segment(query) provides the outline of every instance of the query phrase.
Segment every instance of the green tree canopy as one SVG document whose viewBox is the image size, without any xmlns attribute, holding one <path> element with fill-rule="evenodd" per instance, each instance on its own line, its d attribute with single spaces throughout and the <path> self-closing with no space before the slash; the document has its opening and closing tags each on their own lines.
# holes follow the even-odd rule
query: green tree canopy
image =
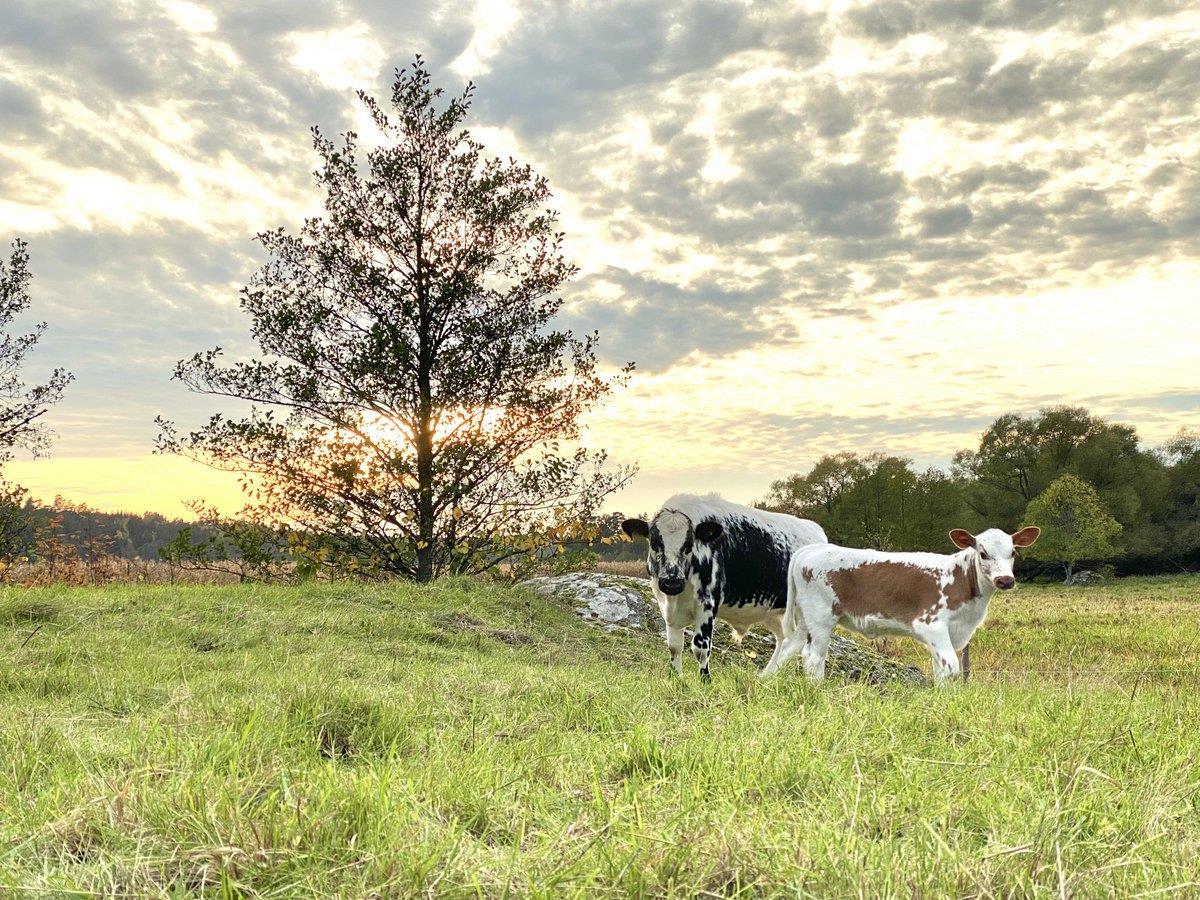
<svg viewBox="0 0 1200 900">
<path fill-rule="evenodd" d="M 868 454 L 844 453 L 822 457 L 806 475 L 799 473 L 774 483 L 763 506 L 818 521 L 833 541 L 847 545 L 887 550 L 943 550 L 946 544 L 947 522 L 959 525 L 967 524 L 961 484 L 952 476 L 934 467 L 922 473 L 915 472 L 909 459 L 875 453 Z"/>
<path fill-rule="evenodd" d="M 1027 551 L 1033 558 L 1062 563 L 1066 566 L 1066 579 L 1070 581 L 1075 565 L 1082 560 L 1110 559 L 1117 551 L 1111 540 L 1123 530 L 1121 524 L 1110 515 L 1096 490 L 1089 484 L 1070 474 L 1064 474 L 1057 479 L 1040 495 L 1029 504 L 1025 515 L 1028 522 L 1042 527 L 1040 539 Z"/>
<path fill-rule="evenodd" d="M 960 450 L 954 458 L 954 471 L 966 483 L 965 500 L 984 522 L 1011 530 L 1023 523 L 1027 504 L 1046 490 L 1061 475 L 1070 474 L 1092 486 L 1111 515 L 1123 526 L 1126 552 L 1134 556 L 1155 556 L 1167 542 L 1168 476 L 1161 456 L 1142 446 L 1135 428 L 1126 424 L 1110 422 L 1079 407 L 1060 406 L 1046 409 L 1031 417 L 1012 413 L 999 417 L 981 436 L 978 450 Z"/>
<path fill-rule="evenodd" d="M 1168 491 L 1167 507 L 1169 539 L 1165 549 L 1171 558 L 1184 556 L 1200 547 L 1200 431 L 1184 429 L 1163 447 L 1163 456 L 1167 465 Z"/>
</svg>

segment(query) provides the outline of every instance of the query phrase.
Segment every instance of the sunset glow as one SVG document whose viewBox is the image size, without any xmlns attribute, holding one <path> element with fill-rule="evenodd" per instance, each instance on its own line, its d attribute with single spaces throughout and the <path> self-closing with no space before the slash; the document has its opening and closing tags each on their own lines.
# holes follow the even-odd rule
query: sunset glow
<svg viewBox="0 0 1200 900">
<path fill-rule="evenodd" d="M 675 490 L 718 491 L 741 502 L 761 497 L 771 482 L 840 450 L 886 450 L 942 467 L 999 414 L 1066 403 L 1133 424 L 1151 446 L 1200 421 L 1194 334 L 1200 333 L 1200 133 L 1193 78 L 1200 49 L 1200 11 L 1133 3 L 1117 18 L 1062 12 L 1018 19 L 891 17 L 884 3 L 713 5 L 684 14 L 670 4 L 641 3 L 636 15 L 603 4 L 538 6 L 509 2 L 434 5 L 304 4 L 277 16 L 175 1 L 82 9 L 69 35 L 51 7 L 22 7 L 0 48 L 0 236 L 30 241 L 35 318 L 50 323 L 29 374 L 65 365 L 78 379 L 47 419 L 58 434 L 51 459 L 14 459 L 6 473 L 46 501 L 58 494 L 103 508 L 185 513 L 184 502 L 198 497 L 229 511 L 241 504 L 235 478 L 186 461 L 152 456 L 156 414 L 194 426 L 214 407 L 168 379 L 175 360 L 218 344 L 234 359 L 254 352 L 236 295 L 263 260 L 252 235 L 318 213 L 309 130 L 368 132 L 353 90 L 385 96 L 392 71 L 421 51 L 446 87 L 478 82 L 472 132 L 494 152 L 530 162 L 551 181 L 578 275 L 564 300 L 563 325 L 599 332 L 606 367 L 637 361 L 635 376 L 588 420 L 584 443 L 642 471 L 610 507 L 643 512 Z"/>
</svg>

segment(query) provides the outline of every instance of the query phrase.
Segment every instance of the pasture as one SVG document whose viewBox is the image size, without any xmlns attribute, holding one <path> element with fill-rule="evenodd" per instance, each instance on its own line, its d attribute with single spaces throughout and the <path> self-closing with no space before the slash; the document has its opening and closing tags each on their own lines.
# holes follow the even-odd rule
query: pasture
<svg viewBox="0 0 1200 900">
<path fill-rule="evenodd" d="M 805 682 L 794 667 L 770 683 L 755 678 L 756 661 L 731 652 L 714 660 L 712 684 L 702 685 L 689 658 L 682 678 L 669 677 L 663 644 L 639 635 L 606 635 L 526 592 L 464 580 L 420 586 L 121 586 L 0 592 L 0 893 L 15 896 L 627 896 L 1094 896 L 1200 892 L 1200 578 L 1158 578 L 1083 588 L 1028 586 L 998 599 L 973 648 L 974 678 L 948 689 Z M 929 665 L 916 646 L 891 642 L 886 650 Z"/>
</svg>

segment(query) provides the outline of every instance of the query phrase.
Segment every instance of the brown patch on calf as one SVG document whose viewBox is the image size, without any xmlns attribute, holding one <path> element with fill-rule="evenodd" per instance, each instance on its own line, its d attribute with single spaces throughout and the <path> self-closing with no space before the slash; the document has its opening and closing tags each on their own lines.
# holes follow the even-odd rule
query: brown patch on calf
<svg viewBox="0 0 1200 900">
<path fill-rule="evenodd" d="M 920 619 L 930 623 L 944 604 L 953 611 L 979 595 L 975 567 L 968 562 L 966 571 L 955 565 L 952 581 L 946 586 L 944 603 L 941 582 L 941 572 L 905 562 L 881 561 L 829 572 L 828 581 L 837 596 L 833 609 L 834 615 L 860 617 L 876 615 L 900 622 L 910 623 Z"/>
<path fill-rule="evenodd" d="M 957 564 L 954 569 L 953 579 L 946 589 L 947 605 L 950 610 L 954 610 L 968 602 L 980 596 L 980 592 L 976 567 L 973 560 L 968 559 L 965 573 Z"/>
</svg>

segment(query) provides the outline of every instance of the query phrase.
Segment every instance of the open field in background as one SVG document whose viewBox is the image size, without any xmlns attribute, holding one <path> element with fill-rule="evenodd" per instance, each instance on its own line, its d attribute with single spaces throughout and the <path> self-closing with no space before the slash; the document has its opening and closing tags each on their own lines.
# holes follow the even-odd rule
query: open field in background
<svg viewBox="0 0 1200 900">
<path fill-rule="evenodd" d="M 123 585 L 0 591 L 0 894 L 40 896 L 70 889 L 117 896 L 484 895 L 575 894 L 893 896 L 1131 895 L 1168 889 L 1200 894 L 1200 579 L 1133 579 L 1089 588 L 1024 587 L 999 601 L 975 648 L 976 681 L 946 690 L 807 683 L 795 673 L 762 683 L 744 659 L 722 656 L 707 687 L 690 666 L 681 680 L 668 677 L 664 647 L 647 637 L 597 633 L 548 601 L 509 589 L 456 580 L 431 587 L 311 585 L 293 588 Z"/>
<path fill-rule="evenodd" d="M 1022 584 L 1013 592 L 996 595 L 990 603 L 988 619 L 972 640 L 972 679 L 1006 682 L 1038 678 L 1066 686 L 1105 686 L 1143 689 L 1149 683 L 1188 689 L 1200 687 L 1200 576 L 1119 578 L 1091 587 Z M 914 641 L 891 640 L 877 643 L 887 653 L 929 669 L 928 654 Z"/>
</svg>

